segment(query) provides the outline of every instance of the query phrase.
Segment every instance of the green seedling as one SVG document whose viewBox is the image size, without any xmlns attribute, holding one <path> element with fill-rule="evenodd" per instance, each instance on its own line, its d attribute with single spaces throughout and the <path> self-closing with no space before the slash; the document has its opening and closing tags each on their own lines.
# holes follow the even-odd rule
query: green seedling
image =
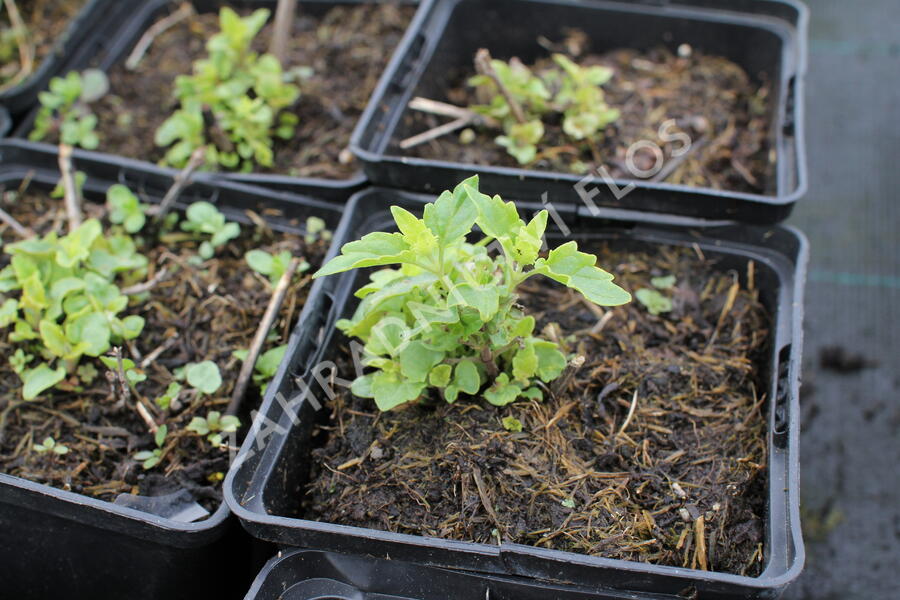
<svg viewBox="0 0 900 600">
<path fill-rule="evenodd" d="M 186 366 L 185 371 L 186 380 L 189 385 L 200 392 L 207 395 L 211 395 L 218 391 L 222 384 L 222 380 L 218 366 L 213 361 L 205 361 L 198 363 L 192 363 Z"/>
<path fill-rule="evenodd" d="M 177 401 L 183 386 L 177 382 L 170 382 L 165 392 L 154 401 L 162 410 L 167 410 Z"/>
<path fill-rule="evenodd" d="M 289 265 L 293 256 L 290 251 L 283 251 L 274 255 L 262 250 L 255 249 L 248 251 L 245 255 L 245 259 L 249 266 L 255 271 L 268 278 L 271 284 L 275 285 L 283 276 Z M 307 271 L 310 267 L 309 263 L 304 260 L 300 263 L 295 272 L 301 273 Z"/>
<path fill-rule="evenodd" d="M 194 417 L 186 428 L 200 436 L 207 436 L 206 438 L 213 446 L 221 446 L 223 439 L 223 434 L 236 432 L 240 426 L 240 421 L 237 417 L 230 415 L 222 416 L 220 412 L 216 411 L 210 411 L 206 418 L 200 417 Z"/>
<path fill-rule="evenodd" d="M 523 426 L 521 422 L 516 418 L 511 416 L 507 416 L 502 419 L 502 424 L 507 431 L 514 432 L 520 432 L 523 430 Z"/>
<path fill-rule="evenodd" d="M 104 72 L 96 69 L 89 69 L 80 73 L 74 71 L 70 72 L 64 77 L 55 77 L 50 81 L 48 90 L 40 93 L 38 97 L 41 107 L 35 119 L 34 126 L 29 138 L 34 141 L 42 141 L 52 134 L 58 133 L 60 142 L 72 146 L 78 146 L 90 150 L 98 148 L 100 140 L 95 130 L 98 121 L 97 116 L 90 110 L 90 104 L 102 98 L 109 90 L 109 82 Z"/>
<path fill-rule="evenodd" d="M 259 387 L 261 394 L 265 394 L 268 383 L 275 375 L 279 366 L 283 359 L 287 349 L 287 345 L 282 345 L 271 349 L 260 355 L 254 367 L 253 383 Z M 232 354 L 241 361 L 245 361 L 248 355 L 248 350 L 236 350 Z"/>
<path fill-rule="evenodd" d="M 268 19 L 270 12 L 266 9 L 258 9 L 244 19 L 227 6 L 220 10 L 220 32 L 207 41 L 207 57 L 194 63 L 193 74 L 176 77 L 174 95 L 181 106 L 156 130 L 155 143 L 167 148 L 165 163 L 183 168 L 196 148 L 205 147 L 207 164 L 249 171 L 256 165 L 271 167 L 274 161 L 273 136 L 288 139 L 292 137 L 298 120 L 296 114 L 283 110 L 294 104 L 299 96 L 299 87 L 287 82 L 280 61 L 270 54 L 258 54 L 252 50 L 253 41 Z"/>
<path fill-rule="evenodd" d="M 341 255 L 331 260 L 314 277 L 320 277 L 359 268 L 400 265 L 372 273 L 370 282 L 355 293 L 362 300 L 352 318 L 339 321 L 337 326 L 349 336 L 359 337 L 366 345 L 362 364 L 374 370 L 357 378 L 352 385 L 353 394 L 373 399 L 383 412 L 418 399 L 430 389 L 438 391 L 447 402 L 454 402 L 461 393 L 474 395 L 480 392 L 491 404 L 501 406 L 522 398 L 542 399 L 541 385 L 557 378 L 567 366 L 567 357 L 558 344 L 535 335 L 535 320 L 517 305 L 517 287 L 532 276 L 542 275 L 581 292 L 589 301 L 609 307 L 630 302 L 630 294 L 613 283 L 613 276 L 596 266 L 596 257 L 579 251 L 573 240 L 551 250 L 545 258 L 540 256 L 548 213 L 542 210 L 527 224 L 519 217 L 515 204 L 478 192 L 478 177 L 472 177 L 426 206 L 421 220 L 399 206 L 391 207 L 399 233 L 376 232 L 343 246 Z M 466 241 L 476 223 L 485 237 L 475 242 Z M 492 256 L 486 246 L 494 241 L 500 252 Z"/>
<path fill-rule="evenodd" d="M 328 241 L 332 239 L 332 232 L 327 229 L 327 225 L 325 221 L 319 217 L 313 216 L 309 216 L 306 222 L 306 231 L 304 239 L 307 244 L 312 244 L 319 240 Z"/>
<path fill-rule="evenodd" d="M 164 456 L 164 447 L 166 438 L 168 433 L 168 429 L 166 425 L 162 425 L 157 430 L 154 436 L 154 440 L 156 448 L 152 450 L 142 451 L 135 454 L 133 458 L 138 461 L 142 462 L 142 466 L 144 470 L 149 470 L 160 464 Z"/>
<path fill-rule="evenodd" d="M 33 444 L 33 451 L 43 454 L 46 453 L 51 453 L 57 455 L 64 455 L 69 452 L 69 448 L 66 446 L 55 441 L 53 437 L 47 436 L 41 444 Z"/>
<path fill-rule="evenodd" d="M 470 79 L 468 83 L 476 88 L 480 97 L 490 98 L 489 103 L 469 106 L 474 111 L 498 121 L 505 132 L 495 140 L 522 165 L 530 163 L 537 158 L 540 144 L 545 134 L 547 123 L 561 121 L 563 131 L 573 144 L 583 142 L 594 144 L 602 134 L 606 126 L 620 118 L 620 111 L 606 104 L 601 86 L 608 82 L 613 74 L 611 69 L 600 66 L 581 67 L 562 54 L 553 54 L 553 67 L 536 74 L 516 58 L 506 62 L 494 59 L 489 65 L 507 94 L 503 93 L 494 78 L 486 74 L 480 74 Z M 521 114 L 516 113 L 507 96 L 519 107 Z"/>
<path fill-rule="evenodd" d="M 635 296 L 640 303 L 645 306 L 650 313 L 654 315 L 659 315 L 666 312 L 670 312 L 673 307 L 671 300 L 655 289 L 645 288 L 641 288 L 635 292 Z"/>
<path fill-rule="evenodd" d="M 185 213 L 186 220 L 182 221 L 181 228 L 185 231 L 194 233 L 200 236 L 202 240 L 198 252 L 200 257 L 206 260 L 212 258 L 217 250 L 240 235 L 240 226 L 233 222 L 227 222 L 225 217 L 215 206 L 208 202 L 200 201 L 190 205 Z M 205 239 L 207 235 L 210 239 Z"/>
<path fill-rule="evenodd" d="M 126 232 L 133 234 L 139 232 L 145 224 L 148 207 L 140 202 L 137 196 L 125 186 L 120 184 L 114 184 L 107 191 L 107 206 L 110 220 L 113 224 L 122 225 Z"/>
<path fill-rule="evenodd" d="M 31 400 L 76 373 L 82 357 L 101 357 L 112 346 L 137 337 L 143 329 L 144 319 L 137 315 L 121 316 L 128 304 L 128 297 L 122 294 L 114 280 L 119 273 L 143 274 L 148 260 L 138 253 L 132 239 L 126 235 L 104 235 L 100 222 L 90 218 L 67 235 L 60 237 L 55 233 L 5 246 L 4 250 L 10 257 L 10 264 L 0 272 L 0 294 L 14 293 L 16 297 L 4 299 L 0 308 L 0 327 L 11 328 L 6 340 L 20 345 L 22 352 L 14 354 L 14 366 L 23 382 L 23 399 Z"/>
</svg>

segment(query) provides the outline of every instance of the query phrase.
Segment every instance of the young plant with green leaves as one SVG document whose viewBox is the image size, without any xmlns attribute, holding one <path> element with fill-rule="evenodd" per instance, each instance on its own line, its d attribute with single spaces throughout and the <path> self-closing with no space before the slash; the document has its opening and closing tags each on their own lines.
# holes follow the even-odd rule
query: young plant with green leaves
<svg viewBox="0 0 900 600">
<path fill-rule="evenodd" d="M 230 415 L 222 415 L 217 411 L 210 411 L 206 417 L 194 417 L 186 428 L 199 436 L 206 436 L 206 438 L 213 446 L 221 446 L 223 439 L 223 435 L 236 432 L 240 426 L 240 421 L 236 416 Z"/>
<path fill-rule="evenodd" d="M 109 90 L 109 82 L 104 72 L 96 69 L 89 69 L 82 72 L 71 71 L 64 77 L 56 77 L 51 79 L 48 90 L 40 93 L 38 97 L 41 105 L 29 137 L 32 141 L 42 141 L 57 133 L 60 143 L 92 150 L 98 148 L 100 140 L 95 130 L 98 122 L 97 116 L 91 111 L 90 104 L 102 98 Z"/>
<path fill-rule="evenodd" d="M 23 398 L 31 401 L 44 391 L 56 386 L 68 377 L 80 375 L 78 368 L 82 357 L 101 357 L 114 345 L 136 338 L 144 328 L 144 319 L 136 315 L 123 316 L 129 301 L 115 282 L 120 273 L 142 278 L 146 273 L 147 259 L 137 251 L 134 241 L 126 234 L 105 234 L 98 219 L 87 219 L 76 229 L 61 237 L 54 232 L 5 246 L 3 251 L 10 256 L 10 264 L 0 272 L 0 328 L 11 328 L 6 338 L 19 346 L 9 361 L 23 382 Z"/>
<path fill-rule="evenodd" d="M 42 443 L 33 445 L 33 450 L 40 454 L 49 454 L 61 456 L 66 454 L 70 451 L 68 447 L 58 442 L 52 437 L 49 436 L 44 439 Z"/>
<path fill-rule="evenodd" d="M 260 388 L 260 394 L 265 394 L 268 383 L 275 375 L 279 366 L 285 355 L 288 345 L 280 345 L 265 352 L 259 356 L 254 366 L 253 383 Z M 246 360 L 248 356 L 248 350 L 237 350 L 232 353 L 234 357 L 242 361 Z"/>
<path fill-rule="evenodd" d="M 240 225 L 233 222 L 228 222 L 223 214 L 210 202 L 200 201 L 189 205 L 185 215 L 185 220 L 181 222 L 181 229 L 195 234 L 201 242 L 198 252 L 199 256 L 205 260 L 212 258 L 217 250 L 240 235 Z"/>
<path fill-rule="evenodd" d="M 256 165 L 270 167 L 274 164 L 273 136 L 288 139 L 292 137 L 298 120 L 295 114 L 284 110 L 295 103 L 300 93 L 298 87 L 287 82 L 280 61 L 270 54 L 259 54 L 251 49 L 254 39 L 267 21 L 270 13 L 267 9 L 259 9 L 243 19 L 231 8 L 223 7 L 220 12 L 220 32 L 207 41 L 208 57 L 193 64 L 193 75 L 183 75 L 176 78 L 174 94 L 181 106 L 157 129 L 155 141 L 158 146 L 169 147 L 165 157 L 165 163 L 183 168 L 196 148 L 205 147 L 207 164 L 249 171 Z"/>
<path fill-rule="evenodd" d="M 430 389 L 437 390 L 447 402 L 454 402 L 461 393 L 474 395 L 480 392 L 488 402 L 501 407 L 523 397 L 535 399 L 543 398 L 541 382 L 548 383 L 564 372 L 568 358 L 559 345 L 535 334 L 535 319 L 519 307 L 517 288 L 531 277 L 542 275 L 581 292 L 589 301 L 609 307 L 630 302 L 630 295 L 612 282 L 613 276 L 596 266 L 597 257 L 578 251 L 576 242 L 570 241 L 540 256 L 548 213 L 543 210 L 525 224 L 513 203 L 480 192 L 478 178 L 473 176 L 425 207 L 421 220 L 400 206 L 391 207 L 399 233 L 374 232 L 343 246 L 341 253 L 315 273 L 319 277 L 359 268 L 395 265 L 399 267 L 373 272 L 370 283 L 355 292 L 361 301 L 352 319 L 338 321 L 338 327 L 348 335 L 360 338 L 364 343 L 363 364 L 374 370 L 357 378 L 352 385 L 353 394 L 373 399 L 383 412 L 420 398 Z M 468 240 L 476 224 L 484 235 L 479 241 Z M 494 256 L 486 247 L 494 241 L 501 251 Z"/>
<path fill-rule="evenodd" d="M 536 73 L 516 58 L 508 62 L 494 59 L 489 62 L 495 78 L 487 74 L 480 74 L 470 79 L 469 84 L 475 87 L 480 97 L 490 99 L 488 103 L 469 106 L 474 111 L 498 121 L 505 132 L 495 140 L 522 165 L 530 163 L 536 158 L 548 124 L 560 121 L 565 134 L 574 145 L 582 142 L 595 143 L 602 134 L 605 127 L 620 118 L 620 111 L 606 104 L 601 86 L 609 81 L 613 73 L 611 69 L 601 66 L 581 67 L 563 54 L 553 54 L 553 66 Z M 510 103 L 510 98 L 518 107 L 520 115 Z"/>
<path fill-rule="evenodd" d="M 143 470 L 149 470 L 161 463 L 165 453 L 165 443 L 168 432 L 168 428 L 165 424 L 159 427 L 154 435 L 154 442 L 156 447 L 152 450 L 142 451 L 135 454 L 133 458 L 142 463 Z"/>
<path fill-rule="evenodd" d="M 651 285 L 657 289 L 649 288 L 640 288 L 635 293 L 635 298 L 653 315 L 657 316 L 663 313 L 669 312 L 674 308 L 671 299 L 660 291 L 670 290 L 676 284 L 676 278 L 673 274 L 667 276 L 655 277 L 651 278 Z"/>
</svg>

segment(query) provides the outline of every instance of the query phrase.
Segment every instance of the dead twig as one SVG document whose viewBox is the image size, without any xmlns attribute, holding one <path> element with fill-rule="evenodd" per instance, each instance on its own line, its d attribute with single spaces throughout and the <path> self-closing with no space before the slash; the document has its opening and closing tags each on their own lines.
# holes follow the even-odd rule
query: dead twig
<svg viewBox="0 0 900 600">
<path fill-rule="evenodd" d="M 7 225 L 18 235 L 23 238 L 27 239 L 34 236 L 32 231 L 21 224 L 12 216 L 0 207 L 0 220 Z"/>
<path fill-rule="evenodd" d="M 401 149 L 409 149 L 429 141 L 443 136 L 463 128 L 473 123 L 472 119 L 466 117 L 462 117 L 453 121 L 441 125 L 421 133 L 402 140 L 399 145 Z"/>
<path fill-rule="evenodd" d="M 65 144 L 59 144 L 58 161 L 64 188 L 64 202 L 69 223 L 69 232 L 73 231 L 79 227 L 82 223 L 81 202 L 80 193 L 76 181 L 72 161 L 72 146 Z"/>
<path fill-rule="evenodd" d="M 169 349 L 179 340 L 180 336 L 177 332 L 166 340 L 158 347 L 149 353 L 142 361 L 140 365 L 141 369 L 145 369 L 159 357 L 163 353 Z"/>
<path fill-rule="evenodd" d="M 269 53 L 276 57 L 282 65 L 285 65 L 288 58 L 288 45 L 297 8 L 297 0 L 279 0 L 277 5 L 274 23 L 274 30 L 269 49 Z"/>
<path fill-rule="evenodd" d="M 636 389 L 634 393 L 628 413 L 625 420 L 619 430 L 618 434 L 620 435 L 624 433 L 630 423 L 635 412 L 638 396 L 638 390 Z"/>
<path fill-rule="evenodd" d="M 704 138 L 700 138 L 681 154 L 669 160 L 649 181 L 654 182 L 662 182 L 669 178 L 678 168 L 692 156 L 705 146 L 708 141 Z"/>
<path fill-rule="evenodd" d="M 269 331 L 274 323 L 287 292 L 292 278 L 300 262 L 298 258 L 294 257 L 282 275 L 275 289 L 261 321 L 257 329 L 235 385 L 231 399 L 225 412 L 226 416 L 235 414 L 244 396 L 256 363 Z"/>
<path fill-rule="evenodd" d="M 490 78 L 495 83 L 499 90 L 506 100 L 514 117 L 518 123 L 526 123 L 527 119 L 521 106 L 506 87 L 497 74 L 491 63 L 492 59 L 490 53 L 487 49 L 483 48 L 478 50 L 475 56 L 475 67 L 477 72 Z"/>
<path fill-rule="evenodd" d="M 166 268 L 162 268 L 148 281 L 124 288 L 120 290 L 122 294 L 128 296 L 141 294 L 150 290 L 168 277 L 168 272 Z"/>
<path fill-rule="evenodd" d="M 5 83 L 0 89 L 0 91 L 13 88 L 26 78 L 33 72 L 34 66 L 34 49 L 28 42 L 27 28 L 14 0 L 4 0 L 4 4 L 7 10 L 10 20 L 11 28 L 14 33 L 19 52 L 21 67 L 15 76 Z"/>
<path fill-rule="evenodd" d="M 180 5 L 179 9 L 153 24 L 144 34 L 137 43 L 126 60 L 125 65 L 126 69 L 134 71 L 137 68 L 146 53 L 156 38 L 172 27 L 195 14 L 195 10 L 190 2 L 185 2 Z"/>
<path fill-rule="evenodd" d="M 113 352 L 116 362 L 115 378 L 118 382 L 121 396 L 125 404 L 130 404 L 131 396 L 131 390 L 125 373 L 122 356 L 122 352 L 120 347 L 114 347 Z M 136 411 L 147 426 L 151 433 L 156 434 L 158 427 L 150 413 L 138 397 L 134 404 Z"/>
<path fill-rule="evenodd" d="M 498 535 L 502 535 L 504 531 L 488 497 L 485 484 L 480 470 L 477 466 L 473 466 L 472 475 L 476 484 L 477 490 L 483 506 L 497 529 Z"/>
<path fill-rule="evenodd" d="M 165 216 L 180 196 L 183 191 L 190 183 L 191 178 L 196 170 L 205 163 L 206 148 L 201 146 L 192 153 L 188 162 L 184 169 L 174 177 L 173 183 L 156 210 L 154 216 L 155 222 L 161 222 Z"/>
</svg>

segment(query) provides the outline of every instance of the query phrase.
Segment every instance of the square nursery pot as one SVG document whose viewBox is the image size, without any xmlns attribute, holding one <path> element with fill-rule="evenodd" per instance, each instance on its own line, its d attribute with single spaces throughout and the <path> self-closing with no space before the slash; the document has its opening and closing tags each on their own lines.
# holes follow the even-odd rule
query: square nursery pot
<svg viewBox="0 0 900 600">
<path fill-rule="evenodd" d="M 58 38 L 49 54 L 43 58 L 33 73 L 18 85 L 0 93 L 0 104 L 6 107 L 14 116 L 18 117 L 32 108 L 37 102 L 37 94 L 46 87 L 51 78 L 64 72 L 68 63 L 80 54 L 83 47 L 91 36 L 103 36 L 108 25 L 119 17 L 123 10 L 127 8 L 126 3 L 113 0 L 89 0 L 74 19 L 70 22 L 62 36 Z"/>
<path fill-rule="evenodd" d="M 806 69 L 807 8 L 798 0 L 503 0 L 487 3 L 470 0 L 438 0 L 427 10 L 383 77 L 351 141 L 351 148 L 361 159 L 372 183 L 414 191 L 437 192 L 451 187 L 475 170 L 480 173 L 482 183 L 521 199 L 537 201 L 544 195 L 555 203 L 591 204 L 712 219 L 729 219 L 766 224 L 786 219 L 794 203 L 806 193 L 807 181 L 803 129 L 803 80 Z M 768 138 L 776 157 L 775 172 L 760 194 L 658 182 L 647 179 L 616 179 L 593 172 L 587 175 L 489 165 L 464 164 L 451 158 L 421 158 L 399 148 L 400 141 L 425 130 L 407 122 L 414 111 L 406 107 L 415 96 L 442 101 L 452 79 L 471 72 L 473 57 L 478 49 L 486 46 L 497 59 L 519 58 L 527 65 L 550 53 L 537 43 L 539 35 L 558 41 L 569 27 L 586 32 L 595 54 L 620 48 L 647 50 L 663 45 L 674 53 L 682 43 L 708 54 L 722 56 L 739 65 L 757 82 L 761 76 L 773 85 Z M 629 185 L 635 186 L 634 194 L 624 193 Z"/>
<path fill-rule="evenodd" d="M 69 63 L 66 71 L 95 67 L 107 71 L 125 60 L 146 31 L 160 19 L 173 10 L 173 3 L 168 0 L 144 0 L 136 3 L 131 13 L 119 20 L 116 31 L 110 35 L 92 36 L 85 40 L 78 59 Z M 280 174 L 223 172 L 216 174 L 224 180 L 312 196 L 343 203 L 355 192 L 362 188 L 368 180 L 360 168 L 346 180 L 315 177 L 298 177 Z M 237 10 L 267 8 L 274 14 L 277 0 L 189 0 L 198 13 L 218 13 L 221 7 L 228 6 Z M 375 3 L 362 0 L 310 0 L 299 5 L 298 10 L 318 16 L 337 6 L 351 6 Z M 31 130 L 37 111 L 35 107 L 16 129 L 15 136 L 26 138 Z M 420 10 L 412 23 L 416 23 L 433 0 L 424 0 Z M 418 0 L 398 0 L 399 4 L 414 5 L 420 4 Z M 406 45 L 409 29 L 398 47 Z M 340 73 L 334 73 L 337 77 L 345 76 Z"/>
<path fill-rule="evenodd" d="M 147 504 L 135 502 L 136 496 L 123 495 L 115 502 L 109 502 L 0 473 L 0 582 L 3 598 L 69 598 L 80 599 L 113 598 L 156 599 L 163 598 L 238 597 L 272 551 L 243 532 L 223 501 L 207 519 L 185 522 L 152 513 Z M 191 202 L 202 200 L 212 202 L 232 220 L 249 223 L 244 210 L 280 209 L 285 217 L 270 220 L 272 230 L 295 233 L 303 230 L 292 221 L 316 214 L 334 228 L 341 215 L 333 203 L 230 183 L 214 182 L 197 175 L 176 204 L 181 211 Z M 107 188 L 113 183 L 127 184 L 144 202 L 158 202 L 173 182 L 168 173 L 135 161 L 112 161 L 100 154 L 75 151 L 72 158 L 76 169 L 88 174 L 84 189 L 86 201 L 103 201 Z M 36 145 L 18 141 L 0 142 L 0 188 L 15 189 L 23 182 L 42 190 L 52 190 L 59 178 L 56 154 Z"/>
<path fill-rule="evenodd" d="M 664 600 L 672 596 L 648 595 L 637 596 L 631 593 L 538 583 L 528 579 L 479 574 L 423 566 L 400 561 L 384 560 L 307 550 L 294 550 L 281 553 L 267 563 L 254 582 L 244 600 L 356 600 L 363 598 L 382 600 L 447 600 L 449 590 L 453 590 L 452 600 L 638 600 Z"/>
<path fill-rule="evenodd" d="M 664 217 L 604 209 L 597 218 L 583 208 L 559 212 L 579 241 L 603 240 L 646 248 L 661 244 L 699 248 L 705 256 L 718 258 L 717 268 L 746 274 L 747 262 L 755 261 L 759 296 L 772 320 L 770 341 L 760 366 L 767 397 L 776 399 L 765 408 L 768 453 L 763 569 L 760 576 L 752 577 L 610 559 L 510 543 L 487 544 L 439 539 L 308 520 L 301 517 L 299 503 L 306 485 L 312 450 L 317 446 L 312 431 L 327 418 L 328 410 L 314 410 L 326 399 L 322 387 L 330 375 L 314 369 L 321 361 L 332 357 L 339 339 L 334 322 L 351 316 L 357 301 L 353 293 L 365 279 L 365 273 L 350 272 L 317 280 L 295 336 L 297 342 L 279 373 L 225 483 L 225 499 L 249 533 L 278 544 L 471 571 L 644 594 L 659 594 L 690 598 L 775 598 L 801 572 L 804 556 L 799 520 L 798 439 L 798 397 L 802 335 L 802 302 L 808 252 L 806 239 L 798 230 L 782 226 L 760 227 L 703 222 L 682 217 Z M 389 208 L 393 204 L 421 213 L 423 204 L 433 198 L 382 188 L 371 188 L 352 197 L 330 253 L 335 254 L 342 244 L 374 231 L 394 228 Z M 560 233 L 548 233 L 548 239 L 560 239 Z M 481 190 L 496 191 L 482 183 Z"/>
</svg>

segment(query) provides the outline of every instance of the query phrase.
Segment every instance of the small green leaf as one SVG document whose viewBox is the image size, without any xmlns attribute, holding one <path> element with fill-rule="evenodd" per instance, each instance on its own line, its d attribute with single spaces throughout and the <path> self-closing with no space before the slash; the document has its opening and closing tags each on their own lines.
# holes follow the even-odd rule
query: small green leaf
<svg viewBox="0 0 900 600">
<path fill-rule="evenodd" d="M 28 401 L 33 400 L 39 395 L 45 391 L 55 386 L 65 378 L 66 373 L 64 368 L 60 366 L 55 369 L 51 369 L 46 363 L 41 363 L 37 368 L 25 370 L 21 375 L 24 384 L 23 389 L 23 398 Z"/>
<path fill-rule="evenodd" d="M 670 289 L 675 285 L 676 281 L 676 277 L 673 275 L 669 275 L 667 276 L 655 277 L 651 278 L 651 284 L 655 287 L 659 289 Z"/>
<path fill-rule="evenodd" d="M 512 432 L 520 432 L 523 430 L 523 426 L 521 422 L 516 418 L 511 416 L 507 416 L 502 419 L 502 423 L 505 429 Z"/>
<path fill-rule="evenodd" d="M 651 314 L 656 315 L 671 311 L 673 307 L 671 300 L 663 295 L 657 290 L 648 288 L 640 288 L 634 295 L 642 305 L 643 304 Z"/>
<path fill-rule="evenodd" d="M 439 364 L 432 369 L 429 375 L 429 385 L 440 388 L 446 387 L 449 384 L 452 372 L 452 366 L 447 364 Z"/>
<path fill-rule="evenodd" d="M 187 383 L 204 394 L 211 395 L 215 393 L 222 386 L 222 381 L 218 366 L 213 361 L 204 361 L 200 363 L 194 363 L 187 365 L 186 370 Z"/>
</svg>

